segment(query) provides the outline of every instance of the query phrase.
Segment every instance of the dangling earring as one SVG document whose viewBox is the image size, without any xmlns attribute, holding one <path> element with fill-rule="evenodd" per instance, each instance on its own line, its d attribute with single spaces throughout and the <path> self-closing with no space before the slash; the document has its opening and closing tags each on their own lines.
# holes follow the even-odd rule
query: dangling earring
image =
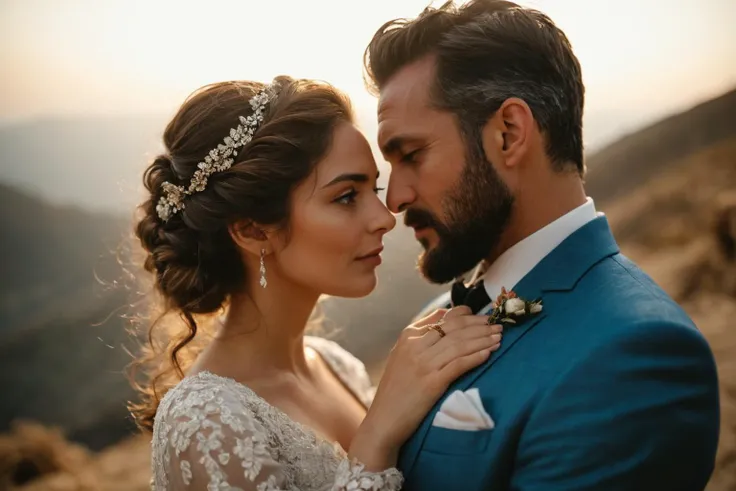
<svg viewBox="0 0 736 491">
<path fill-rule="evenodd" d="M 261 249 L 260 262 L 260 286 L 265 289 L 267 287 L 266 272 L 264 260 L 265 254 L 266 253 L 265 249 Z"/>
</svg>

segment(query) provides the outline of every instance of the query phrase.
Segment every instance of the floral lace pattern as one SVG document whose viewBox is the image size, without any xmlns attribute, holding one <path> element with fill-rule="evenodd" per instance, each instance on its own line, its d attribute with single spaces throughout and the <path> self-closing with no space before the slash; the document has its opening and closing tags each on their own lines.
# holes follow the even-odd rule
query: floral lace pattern
<svg viewBox="0 0 736 491">
<path fill-rule="evenodd" d="M 403 478 L 397 469 L 391 469 L 378 473 L 365 472 L 361 463 L 350 461 L 341 446 L 321 440 L 310 429 L 291 419 L 284 413 L 261 398 L 250 389 L 236 381 L 207 372 L 201 372 L 183 380 L 166 394 L 161 403 L 155 420 L 152 444 L 152 489 L 156 491 L 178 489 L 218 491 L 338 491 L 357 490 L 392 491 L 401 489 Z M 305 343 L 316 350 L 351 391 L 368 407 L 373 395 L 372 386 L 362 363 L 334 342 L 319 338 L 307 337 Z"/>
</svg>

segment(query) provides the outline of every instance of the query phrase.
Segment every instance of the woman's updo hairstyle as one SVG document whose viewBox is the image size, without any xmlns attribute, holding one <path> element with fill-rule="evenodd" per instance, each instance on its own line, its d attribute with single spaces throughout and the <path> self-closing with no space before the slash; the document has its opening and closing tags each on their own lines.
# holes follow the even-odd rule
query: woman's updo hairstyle
<svg viewBox="0 0 736 491">
<path fill-rule="evenodd" d="M 239 118 L 254 114 L 249 100 L 267 88 L 264 84 L 245 81 L 222 82 L 203 87 L 190 95 L 164 130 L 163 137 L 165 152 L 154 159 L 144 173 L 143 182 L 149 195 L 140 208 L 141 215 L 134 230 L 146 254 L 144 268 L 155 276 L 154 285 L 162 299 L 164 313 L 177 312 L 185 322 L 186 329 L 170 339 L 164 350 L 155 347 L 153 332 L 158 322 L 152 322 L 149 332 L 149 343 L 142 357 L 133 363 L 134 370 L 147 365 L 150 382 L 144 387 L 136 383 L 146 400 L 140 405 L 130 405 L 140 427 L 150 429 L 161 396 L 163 381 L 171 379 L 172 372 L 183 378 L 178 352 L 198 333 L 195 316 L 215 313 L 225 304 L 231 294 L 243 288 L 247 274 L 258 274 L 246 270 L 228 230 L 230 223 L 243 220 L 262 225 L 284 227 L 288 225 L 291 191 L 310 175 L 315 166 L 328 152 L 336 125 L 354 121 L 349 99 L 333 87 L 321 82 L 278 77 L 273 84 L 276 96 L 264 107 L 264 118 L 255 131 L 250 142 L 240 148 L 231 167 L 210 175 L 204 190 L 185 197 L 183 208 L 165 220 L 158 215 L 157 206 L 164 193 L 164 182 L 187 188 L 200 163 L 239 123 Z"/>
</svg>

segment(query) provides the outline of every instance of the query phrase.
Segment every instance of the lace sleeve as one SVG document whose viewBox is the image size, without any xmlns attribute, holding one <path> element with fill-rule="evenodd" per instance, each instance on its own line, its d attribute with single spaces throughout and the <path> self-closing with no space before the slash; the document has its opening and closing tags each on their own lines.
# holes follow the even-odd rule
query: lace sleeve
<svg viewBox="0 0 736 491">
<path fill-rule="evenodd" d="M 278 461 L 280 451 L 269 439 L 267 430 L 244 408 L 230 403 L 227 392 L 218 387 L 207 391 L 190 392 L 177 404 L 172 404 L 167 412 L 163 431 L 168 435 L 164 442 L 165 448 L 162 453 L 165 482 L 159 482 L 155 489 L 178 490 L 282 491 L 314 491 L 298 489 L 293 483 L 287 467 Z M 391 469 L 378 473 L 364 472 L 363 466 L 358 463 L 342 460 L 335 471 L 333 491 L 362 490 L 391 491 L 400 490 L 403 478 L 397 469 Z"/>
</svg>

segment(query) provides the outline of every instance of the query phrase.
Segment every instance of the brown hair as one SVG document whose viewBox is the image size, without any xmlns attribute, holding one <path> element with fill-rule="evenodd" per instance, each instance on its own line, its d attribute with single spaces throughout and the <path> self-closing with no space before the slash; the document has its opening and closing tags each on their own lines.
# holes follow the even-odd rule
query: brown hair
<svg viewBox="0 0 736 491">
<path fill-rule="evenodd" d="M 402 68 L 428 55 L 436 58 L 436 76 L 431 91 L 434 106 L 457 115 L 461 130 L 469 145 L 479 145 L 481 129 L 507 98 L 519 97 L 529 105 L 536 121 L 547 140 L 547 153 L 557 169 L 562 170 L 572 163 L 580 174 L 584 173 L 582 130 L 584 91 L 580 66 L 564 33 L 543 13 L 502 0 L 474 0 L 460 7 L 450 0 L 438 8 L 427 7 L 416 19 L 395 19 L 384 24 L 375 34 L 364 54 L 365 79 L 369 89 L 376 94 Z"/>
<path fill-rule="evenodd" d="M 241 81 L 217 83 L 198 89 L 187 99 L 165 129 L 163 139 L 166 151 L 154 159 L 144 173 L 143 182 L 150 195 L 139 208 L 142 215 L 134 230 L 146 254 L 144 265 L 146 271 L 153 273 L 155 289 L 162 299 L 161 314 L 150 323 L 147 344 L 142 355 L 132 363 L 131 378 L 143 397 L 143 402 L 129 405 L 139 427 L 150 430 L 161 398 L 170 385 L 183 377 L 184 354 L 197 334 L 199 317 L 211 315 L 223 307 L 231 294 L 242 289 L 248 274 L 228 230 L 228 225 L 238 220 L 247 220 L 257 224 L 284 227 L 288 225 L 291 191 L 305 180 L 330 147 L 335 126 L 344 121 L 353 122 L 353 116 L 348 98 L 327 83 L 278 77 L 278 97 L 266 107 L 264 120 L 256 131 L 251 142 L 239 150 L 237 159 L 230 169 L 212 174 L 204 191 L 186 198 L 185 208 L 164 222 L 157 215 L 156 206 L 162 194 L 162 183 L 167 182 L 187 187 L 198 163 L 238 125 L 238 117 L 252 115 L 249 100 L 266 86 L 260 83 Z M 163 319 L 173 313 L 179 315 L 178 333 L 155 332 Z M 135 381 L 140 371 L 145 372 L 145 383 Z"/>
</svg>

